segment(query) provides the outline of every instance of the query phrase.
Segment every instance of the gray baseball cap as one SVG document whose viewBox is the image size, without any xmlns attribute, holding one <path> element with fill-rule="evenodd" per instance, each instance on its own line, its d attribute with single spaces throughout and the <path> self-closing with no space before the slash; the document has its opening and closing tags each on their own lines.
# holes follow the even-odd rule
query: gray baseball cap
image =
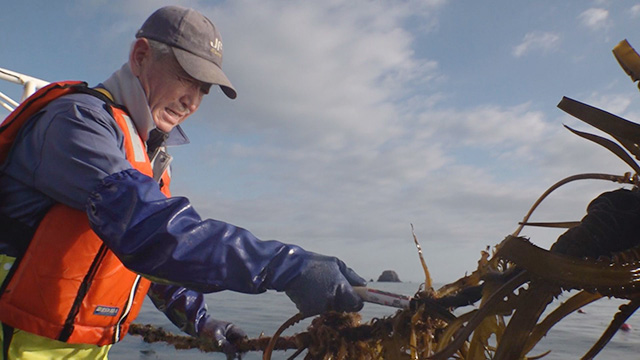
<svg viewBox="0 0 640 360">
<path fill-rule="evenodd" d="M 221 37 L 214 24 L 202 14 L 195 10 L 178 6 L 166 6 L 155 11 L 144 23 L 136 34 L 136 38 L 142 37 L 169 45 L 182 68 L 192 77 L 202 82 L 219 85 L 222 91 L 231 99 L 235 99 L 237 95 L 233 86 L 222 70 L 223 47 Z"/>
</svg>

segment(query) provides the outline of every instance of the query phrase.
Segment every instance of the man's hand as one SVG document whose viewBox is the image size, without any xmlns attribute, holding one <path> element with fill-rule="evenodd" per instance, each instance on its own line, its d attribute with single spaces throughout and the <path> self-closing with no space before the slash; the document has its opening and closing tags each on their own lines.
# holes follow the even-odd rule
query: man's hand
<svg viewBox="0 0 640 360">
<path fill-rule="evenodd" d="M 366 286 L 366 281 L 345 265 L 342 261 L 337 258 L 310 253 L 311 257 L 300 275 L 293 279 L 286 287 L 285 292 L 304 316 L 314 316 L 329 310 L 353 312 L 358 311 L 363 307 L 363 301 L 354 290 L 352 286 Z"/>
<path fill-rule="evenodd" d="M 205 324 L 199 332 L 198 337 L 209 339 L 216 343 L 224 352 L 227 356 L 228 359 L 233 359 L 237 356 L 238 351 L 235 345 L 237 342 L 247 337 L 247 334 L 237 326 L 232 323 L 211 318 L 208 318 Z"/>
</svg>

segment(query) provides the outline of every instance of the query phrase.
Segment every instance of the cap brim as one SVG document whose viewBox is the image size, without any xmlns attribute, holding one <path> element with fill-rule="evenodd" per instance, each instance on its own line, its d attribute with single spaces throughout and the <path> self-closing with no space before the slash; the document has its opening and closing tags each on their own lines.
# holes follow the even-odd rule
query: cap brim
<svg viewBox="0 0 640 360">
<path fill-rule="evenodd" d="M 207 83 L 218 85 L 228 98 L 235 99 L 237 94 L 233 86 L 220 67 L 213 63 L 207 60 L 182 49 L 171 47 L 177 60 L 181 66 L 189 75 L 198 80 Z"/>
</svg>

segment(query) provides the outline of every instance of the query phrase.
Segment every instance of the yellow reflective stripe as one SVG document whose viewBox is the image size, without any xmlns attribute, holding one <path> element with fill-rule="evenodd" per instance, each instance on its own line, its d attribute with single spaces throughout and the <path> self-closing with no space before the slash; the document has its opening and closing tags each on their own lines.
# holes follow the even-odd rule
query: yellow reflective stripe
<svg viewBox="0 0 640 360">
<path fill-rule="evenodd" d="M 132 119 L 128 116 L 123 114 L 123 117 L 127 126 L 128 132 L 130 135 L 130 140 L 132 144 L 134 154 L 134 162 L 146 162 L 146 156 L 145 158 L 146 152 L 145 147 L 142 142 L 139 136 L 136 128 L 132 121 Z"/>
<path fill-rule="evenodd" d="M 111 93 L 107 90 L 103 88 L 95 88 L 93 89 L 101 93 L 111 100 L 112 102 L 116 102 L 115 101 Z"/>
</svg>

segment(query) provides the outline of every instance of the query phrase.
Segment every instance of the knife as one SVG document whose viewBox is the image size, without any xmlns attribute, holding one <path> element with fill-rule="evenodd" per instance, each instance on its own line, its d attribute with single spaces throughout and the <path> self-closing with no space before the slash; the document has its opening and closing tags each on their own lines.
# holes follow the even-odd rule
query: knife
<svg viewBox="0 0 640 360">
<path fill-rule="evenodd" d="M 363 301 L 377 304 L 399 308 L 404 309 L 408 309 L 410 306 L 411 297 L 405 295 L 397 294 L 389 292 L 371 288 L 364 286 L 355 286 L 354 289 L 359 296 L 363 299 Z"/>
</svg>

